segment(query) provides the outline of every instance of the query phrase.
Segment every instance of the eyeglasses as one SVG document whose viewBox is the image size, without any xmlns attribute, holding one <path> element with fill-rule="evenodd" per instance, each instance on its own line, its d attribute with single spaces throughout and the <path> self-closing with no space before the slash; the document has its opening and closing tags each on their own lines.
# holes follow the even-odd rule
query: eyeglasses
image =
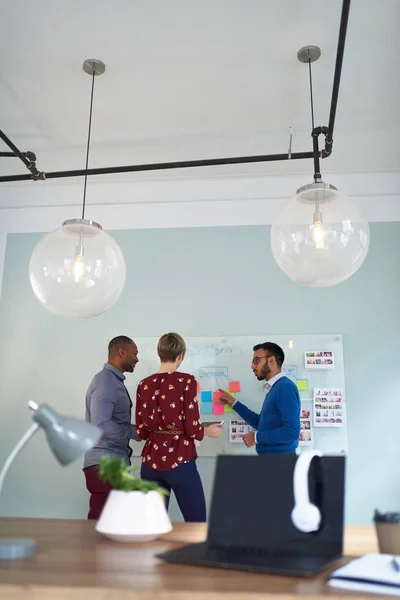
<svg viewBox="0 0 400 600">
<path fill-rule="evenodd" d="M 265 356 L 257 357 L 253 358 L 252 363 L 252 364 L 257 365 L 258 365 L 261 359 L 264 358 L 268 358 L 271 356 L 269 355 L 263 355 Z"/>
</svg>

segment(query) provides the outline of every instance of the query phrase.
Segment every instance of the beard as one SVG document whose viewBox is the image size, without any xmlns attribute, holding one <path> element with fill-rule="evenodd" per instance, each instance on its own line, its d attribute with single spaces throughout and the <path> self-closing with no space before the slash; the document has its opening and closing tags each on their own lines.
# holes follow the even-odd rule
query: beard
<svg viewBox="0 0 400 600">
<path fill-rule="evenodd" d="M 263 368 L 260 374 L 261 375 L 257 375 L 258 380 L 260 381 L 265 379 L 265 381 L 270 374 L 271 372 L 271 370 L 268 365 L 267 363 Z"/>
</svg>

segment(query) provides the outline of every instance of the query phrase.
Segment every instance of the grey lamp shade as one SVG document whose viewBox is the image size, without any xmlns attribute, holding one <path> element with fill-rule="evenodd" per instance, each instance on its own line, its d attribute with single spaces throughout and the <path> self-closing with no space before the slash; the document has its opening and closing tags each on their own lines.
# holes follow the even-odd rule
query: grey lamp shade
<svg viewBox="0 0 400 600">
<path fill-rule="evenodd" d="M 41 405 L 33 415 L 33 420 L 37 422 L 43 429 L 47 437 L 48 443 L 53 453 L 61 465 L 67 465 L 75 460 L 95 445 L 102 435 L 102 430 L 91 424 L 81 420 L 70 417 L 61 416 L 47 405 Z"/>
</svg>

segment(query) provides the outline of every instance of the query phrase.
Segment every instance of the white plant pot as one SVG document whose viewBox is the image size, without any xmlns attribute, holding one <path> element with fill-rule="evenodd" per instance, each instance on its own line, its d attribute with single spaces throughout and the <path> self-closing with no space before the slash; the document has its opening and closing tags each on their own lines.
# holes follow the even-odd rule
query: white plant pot
<svg viewBox="0 0 400 600">
<path fill-rule="evenodd" d="M 145 493 L 138 491 L 125 492 L 118 490 L 112 490 L 109 495 L 96 526 L 96 531 L 115 541 L 124 542 L 145 542 L 153 540 L 159 536 L 172 530 L 172 526 L 165 507 L 164 499 L 156 490 Z"/>
</svg>

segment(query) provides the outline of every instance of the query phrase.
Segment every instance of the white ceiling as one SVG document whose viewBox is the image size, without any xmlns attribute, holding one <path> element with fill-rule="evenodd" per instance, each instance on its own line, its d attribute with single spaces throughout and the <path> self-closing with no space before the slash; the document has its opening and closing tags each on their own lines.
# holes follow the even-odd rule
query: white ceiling
<svg viewBox="0 0 400 600">
<path fill-rule="evenodd" d="M 289 125 L 295 129 L 293 151 L 311 151 L 308 68 L 296 60 L 297 49 L 310 43 L 322 47 L 322 57 L 313 67 L 317 125 L 327 125 L 342 0 L 201 0 L 67 0 L 40 0 L 3 2 L 0 29 L 0 128 L 22 149 L 36 152 L 40 171 L 84 168 L 91 79 L 82 70 L 83 59 L 95 57 L 106 62 L 107 72 L 96 80 L 90 167 L 252 154 L 287 152 Z M 400 0 L 352 0 L 335 131 L 334 155 L 322 163 L 324 171 L 371 171 L 400 169 L 400 35 Z M 171 172 L 173 176 L 311 172 L 311 161 L 288 162 Z M 15 159 L 0 159 L 0 174 L 24 173 L 24 166 Z M 153 176 L 166 178 L 166 171 Z"/>
</svg>

